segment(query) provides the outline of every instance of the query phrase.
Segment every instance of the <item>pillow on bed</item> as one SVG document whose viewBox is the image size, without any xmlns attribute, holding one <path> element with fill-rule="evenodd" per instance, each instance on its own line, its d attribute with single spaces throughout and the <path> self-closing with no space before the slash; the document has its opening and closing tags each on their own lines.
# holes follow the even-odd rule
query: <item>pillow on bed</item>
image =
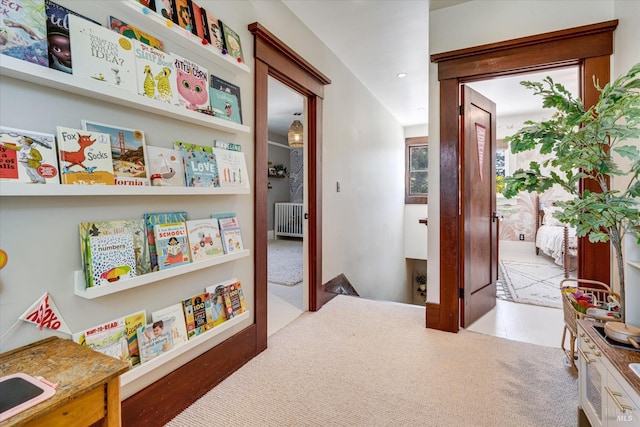
<svg viewBox="0 0 640 427">
<path fill-rule="evenodd" d="M 544 213 L 543 224 L 549 226 L 564 226 L 565 224 L 563 223 L 558 219 L 553 216 L 553 213 L 560 210 L 560 208 L 556 207 L 544 207 L 543 209 Z"/>
</svg>

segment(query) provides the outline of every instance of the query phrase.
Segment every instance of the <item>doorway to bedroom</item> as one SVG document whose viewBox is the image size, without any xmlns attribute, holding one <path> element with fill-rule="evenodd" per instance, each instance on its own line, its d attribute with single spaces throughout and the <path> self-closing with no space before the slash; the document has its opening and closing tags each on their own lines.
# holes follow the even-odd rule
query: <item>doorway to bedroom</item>
<svg viewBox="0 0 640 427">
<path fill-rule="evenodd" d="M 560 83 L 575 96 L 579 96 L 579 70 L 576 66 L 559 69 L 468 83 L 470 87 L 496 102 L 497 111 L 496 186 L 496 207 L 499 218 L 498 271 L 497 298 L 507 301 L 562 309 L 562 301 L 559 289 L 561 280 L 567 277 L 575 277 L 577 269 L 577 241 L 574 228 L 565 226 L 552 216 L 556 201 L 572 198 L 564 189 L 555 186 L 541 194 L 523 192 L 508 200 L 502 195 L 504 177 L 521 168 L 527 169 L 530 162 L 535 161 L 540 163 L 546 159 L 533 151 L 513 154 L 503 139 L 512 135 L 525 126 L 526 120 L 539 121 L 549 119 L 554 111 L 542 108 L 542 98 L 520 84 L 521 81 L 541 81 L 548 76 L 556 83 Z"/>
<path fill-rule="evenodd" d="M 271 335 L 295 319 L 309 308 L 305 306 L 304 263 L 304 246 L 305 222 L 304 218 L 305 168 L 304 130 L 305 126 L 305 98 L 301 95 L 270 76 L 268 82 L 268 183 L 267 206 L 268 243 L 267 248 L 267 301 L 268 305 L 267 336 Z"/>
</svg>

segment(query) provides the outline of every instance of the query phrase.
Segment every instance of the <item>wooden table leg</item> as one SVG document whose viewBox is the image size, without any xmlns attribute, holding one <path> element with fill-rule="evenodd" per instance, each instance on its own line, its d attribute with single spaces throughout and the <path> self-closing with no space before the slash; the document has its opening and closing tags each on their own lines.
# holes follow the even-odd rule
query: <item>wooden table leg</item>
<svg viewBox="0 0 640 427">
<path fill-rule="evenodd" d="M 105 384 L 106 390 L 105 389 L 106 399 L 106 415 L 102 423 L 103 427 L 121 427 L 121 413 L 120 390 L 120 378 L 116 377 Z"/>
</svg>

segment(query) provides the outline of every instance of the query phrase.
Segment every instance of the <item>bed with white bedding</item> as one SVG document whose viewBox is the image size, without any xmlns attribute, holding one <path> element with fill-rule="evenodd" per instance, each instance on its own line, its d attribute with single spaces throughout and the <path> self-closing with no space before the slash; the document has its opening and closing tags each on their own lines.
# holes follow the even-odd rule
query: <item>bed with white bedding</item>
<svg viewBox="0 0 640 427">
<path fill-rule="evenodd" d="M 537 256 L 540 252 L 552 258 L 556 264 L 564 267 L 565 277 L 569 277 L 569 270 L 572 264 L 574 264 L 577 257 L 577 240 L 575 228 L 565 225 L 553 216 L 553 212 L 559 209 L 557 206 L 549 205 L 541 206 L 539 199 L 537 201 L 538 208 L 537 211 L 537 224 L 535 240 Z"/>
</svg>

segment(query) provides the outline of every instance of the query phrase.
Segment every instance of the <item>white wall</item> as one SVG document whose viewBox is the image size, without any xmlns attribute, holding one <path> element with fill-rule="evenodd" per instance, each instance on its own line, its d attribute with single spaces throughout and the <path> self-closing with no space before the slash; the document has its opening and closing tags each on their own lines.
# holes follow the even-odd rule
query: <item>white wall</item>
<svg viewBox="0 0 640 427">
<path fill-rule="evenodd" d="M 267 204 L 268 208 L 267 223 L 267 229 L 272 232 L 274 231 L 274 215 L 275 203 L 282 202 L 290 202 L 290 187 L 288 177 L 276 178 L 278 177 L 269 177 L 269 182 L 272 188 L 268 190 Z M 283 164 L 290 173 L 290 148 L 281 144 L 286 144 L 282 137 L 278 137 L 272 134 L 268 147 L 268 160 L 274 164 Z M 271 142 L 276 138 L 280 139 L 277 143 Z"/>
<path fill-rule="evenodd" d="M 404 137 L 402 127 L 327 48 L 279 1 L 201 1 L 200 5 L 213 11 L 240 34 L 246 64 L 253 70 L 253 41 L 246 25 L 258 21 L 331 79 L 333 83 L 326 88 L 324 106 L 323 187 L 323 283 L 343 272 L 363 297 L 401 301 L 406 293 L 406 270 L 403 249 L 404 166 Z M 195 293 L 205 286 L 236 276 L 244 283 L 248 306 L 253 308 L 253 256 L 234 262 L 93 300 L 86 300 L 72 294 L 72 272 L 81 269 L 77 224 L 83 221 L 141 217 L 144 212 L 186 209 L 192 218 L 207 217 L 211 212 L 232 211 L 238 212 L 246 247 L 253 251 L 253 187 L 250 195 L 194 198 L 181 196 L 169 197 L 152 196 L 134 200 L 126 197 L 79 197 L 49 198 L 3 197 L 0 206 L 0 247 L 8 252 L 10 263 L 0 272 L 0 334 L 45 291 L 49 291 L 71 330 L 75 332 L 142 308 L 150 312 Z M 211 142 L 217 136 L 243 145 L 252 183 L 254 172 L 253 133 L 236 135 L 225 134 L 165 118 L 158 120 L 154 115 L 98 102 L 87 98 L 2 77 L 0 84 L 0 118 L 3 125 L 52 132 L 57 124 L 79 128 L 81 119 L 91 119 L 145 130 L 149 145 L 170 146 L 174 139 Z M 254 127 L 254 73 L 236 76 L 221 69 L 215 73 L 242 88 L 244 123 Z M 33 325 L 22 323 L 0 343 L 0 351 L 6 351 L 53 334 L 47 330 L 40 332 Z M 61 4 L 104 23 L 107 13 L 94 2 L 60 0 Z M 187 355 L 191 359 L 252 322 L 247 321 Z M 141 388 L 185 362 L 179 360 L 170 366 L 154 371 L 136 385 Z M 341 181 L 342 191 L 336 194 L 335 181 Z"/>
<path fill-rule="evenodd" d="M 606 21 L 614 19 L 614 2 L 610 0 L 599 1 L 563 0 L 550 1 L 540 0 L 532 1 L 522 0 L 516 1 L 477 0 L 430 12 L 429 27 L 430 54 L 434 54 L 548 32 Z M 439 229 L 440 184 L 439 179 L 439 111 L 440 94 L 437 76 L 437 64 L 431 63 L 429 73 L 429 153 L 430 161 L 429 186 L 430 194 L 429 198 L 430 210 L 429 224 L 431 230 Z M 440 302 L 439 286 L 440 240 L 439 233 L 431 232 L 429 236 L 429 260 L 427 301 L 435 303 Z M 629 14 L 625 26 L 637 26 L 640 14 Z M 632 39 L 628 39 L 628 49 L 638 51 L 633 45 Z M 622 21 L 616 33 L 616 41 L 623 25 Z M 635 2 L 617 1 L 616 5 Z M 617 51 L 617 55 L 625 54 Z"/>
</svg>

